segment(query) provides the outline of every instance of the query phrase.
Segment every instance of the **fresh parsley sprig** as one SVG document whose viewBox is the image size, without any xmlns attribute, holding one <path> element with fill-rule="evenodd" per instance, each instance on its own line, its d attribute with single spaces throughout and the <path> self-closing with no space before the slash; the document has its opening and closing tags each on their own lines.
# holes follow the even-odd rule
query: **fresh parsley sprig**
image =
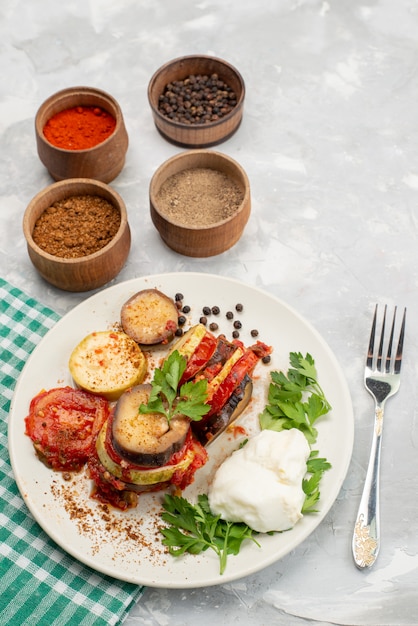
<svg viewBox="0 0 418 626">
<path fill-rule="evenodd" d="M 260 425 L 262 429 L 269 429 L 279 431 L 292 428 L 297 428 L 303 432 L 310 444 L 316 443 L 317 431 L 314 425 L 318 418 L 326 414 L 331 410 L 331 406 L 327 400 L 324 393 L 317 380 L 317 373 L 314 360 L 308 352 L 304 358 L 301 353 L 291 352 L 290 357 L 290 366 L 287 375 L 283 372 L 271 372 L 271 381 L 268 394 L 268 403 L 260 417 Z"/>
<path fill-rule="evenodd" d="M 314 450 L 313 449 L 307 462 L 307 473 L 302 482 L 302 488 L 306 497 L 302 509 L 302 514 L 317 512 L 316 505 L 320 498 L 320 491 L 319 486 L 324 472 L 331 468 L 331 464 L 324 458 L 318 458 L 318 451 Z"/>
<path fill-rule="evenodd" d="M 194 421 L 199 421 L 209 411 L 210 407 L 206 402 L 207 396 L 207 380 L 185 382 L 179 389 L 179 384 L 186 367 L 187 361 L 176 349 L 165 359 L 161 368 L 156 368 L 151 384 L 152 388 L 147 404 L 141 404 L 138 411 L 143 414 L 158 413 L 164 414 L 168 422 L 176 415 L 185 415 Z"/>
<path fill-rule="evenodd" d="M 314 359 L 308 352 L 305 357 L 299 352 L 291 352 L 289 356 L 290 366 L 286 375 L 282 372 L 271 372 L 271 381 L 268 394 L 268 403 L 259 418 L 261 428 L 281 431 L 286 429 L 297 428 L 302 431 L 311 446 L 316 443 L 318 433 L 314 425 L 320 417 L 327 414 L 332 408 L 318 382 L 318 377 Z M 316 505 L 320 497 L 320 491 L 319 486 L 324 472 L 331 468 L 331 464 L 324 458 L 318 458 L 318 450 L 311 450 L 310 456 L 307 463 L 307 474 L 303 482 L 302 487 L 306 497 L 302 509 L 302 513 L 311 513 L 316 512 Z"/>
<path fill-rule="evenodd" d="M 259 545 L 254 536 L 255 532 L 244 523 L 236 523 L 225 521 L 211 513 L 207 494 L 198 495 L 198 502 L 194 505 L 182 497 L 165 494 L 163 505 L 164 511 L 160 517 L 170 526 L 161 528 L 161 532 L 164 536 L 162 543 L 168 547 L 170 553 L 174 556 L 180 556 L 187 552 L 193 554 L 198 554 L 211 548 L 218 555 L 220 563 L 220 574 L 224 573 L 227 563 L 228 554 L 237 555 L 244 540 L 249 539 Z"/>
</svg>

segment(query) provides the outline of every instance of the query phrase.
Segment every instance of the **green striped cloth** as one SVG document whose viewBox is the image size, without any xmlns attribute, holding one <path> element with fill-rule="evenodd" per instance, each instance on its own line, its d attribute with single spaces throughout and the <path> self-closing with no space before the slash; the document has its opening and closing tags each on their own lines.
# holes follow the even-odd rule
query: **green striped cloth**
<svg viewBox="0 0 418 626">
<path fill-rule="evenodd" d="M 68 624 L 80 626 L 99 626 L 121 624 L 133 605 L 143 593 L 143 588 L 102 575 L 83 565 L 61 550 L 44 532 L 31 516 L 21 497 L 13 477 L 8 453 L 7 438 L 7 421 L 14 385 L 28 357 L 43 336 L 59 318 L 56 313 L 23 293 L 0 278 L 0 626 L 12 624 L 16 626 L 64 626 Z"/>
</svg>

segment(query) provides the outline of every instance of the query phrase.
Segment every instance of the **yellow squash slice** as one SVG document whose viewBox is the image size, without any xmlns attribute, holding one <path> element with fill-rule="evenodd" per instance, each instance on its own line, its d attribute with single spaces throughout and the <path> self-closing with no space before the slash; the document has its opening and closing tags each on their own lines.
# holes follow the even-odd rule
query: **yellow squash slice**
<svg viewBox="0 0 418 626">
<path fill-rule="evenodd" d="M 79 387 L 92 393 L 103 396 L 110 401 L 115 401 L 129 388 L 142 383 L 147 372 L 147 361 L 141 349 L 135 341 L 124 332 L 110 331 L 98 331 L 87 336 L 74 348 L 69 361 L 69 369 L 75 384 Z"/>
</svg>

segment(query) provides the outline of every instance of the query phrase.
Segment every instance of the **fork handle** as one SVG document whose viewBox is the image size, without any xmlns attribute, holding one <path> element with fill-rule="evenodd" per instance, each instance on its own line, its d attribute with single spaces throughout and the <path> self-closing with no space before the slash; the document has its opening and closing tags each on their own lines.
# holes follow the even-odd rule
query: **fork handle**
<svg viewBox="0 0 418 626">
<path fill-rule="evenodd" d="M 352 551 L 355 564 L 360 569 L 370 568 L 376 561 L 380 547 L 380 465 L 383 416 L 384 411 L 383 404 L 377 402 L 375 409 L 375 420 L 369 461 L 363 490 L 354 529 L 352 544 Z"/>
</svg>

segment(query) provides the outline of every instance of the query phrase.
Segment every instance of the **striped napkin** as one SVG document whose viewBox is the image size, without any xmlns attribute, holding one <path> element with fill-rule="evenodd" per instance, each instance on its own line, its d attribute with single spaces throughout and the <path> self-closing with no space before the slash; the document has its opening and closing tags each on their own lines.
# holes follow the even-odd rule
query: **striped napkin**
<svg viewBox="0 0 418 626">
<path fill-rule="evenodd" d="M 142 596 L 143 588 L 102 575 L 85 566 L 61 550 L 44 532 L 31 516 L 20 495 L 11 470 L 7 442 L 7 420 L 15 383 L 28 357 L 43 336 L 59 319 L 58 315 L 0 278 L 0 626 L 11 624 L 18 626 L 64 626 L 68 624 L 82 626 L 121 625 L 134 603 Z"/>
</svg>

